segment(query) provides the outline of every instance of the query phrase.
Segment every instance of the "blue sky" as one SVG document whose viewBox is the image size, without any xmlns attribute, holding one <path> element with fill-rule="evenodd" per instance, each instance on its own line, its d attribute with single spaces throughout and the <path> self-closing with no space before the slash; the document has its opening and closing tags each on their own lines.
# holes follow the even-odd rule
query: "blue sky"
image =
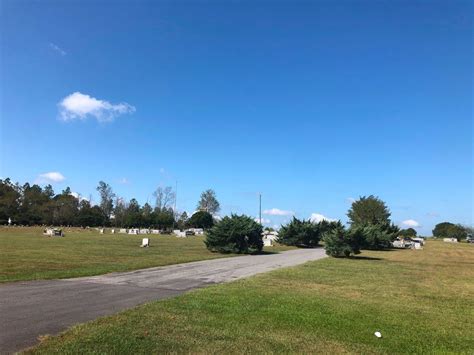
<svg viewBox="0 0 474 355">
<path fill-rule="evenodd" d="M 467 224 L 473 223 L 473 186 L 472 63 L 473 7 L 470 1 L 315 1 L 311 2 L 103 1 L 1 1 L 1 176 L 22 182 L 52 182 L 57 193 L 68 185 L 75 191 L 98 200 L 94 189 L 100 179 L 110 183 L 118 195 L 145 203 L 157 186 L 173 185 L 178 181 L 178 209 L 192 211 L 202 190 L 213 187 L 222 205 L 222 214 L 233 212 L 258 215 L 258 192 L 262 192 L 265 218 L 271 226 L 289 219 L 291 213 L 308 219 L 313 213 L 345 221 L 351 199 L 374 193 L 388 203 L 395 223 L 414 220 L 420 233 L 429 233 L 435 224 L 445 220 Z"/>
</svg>

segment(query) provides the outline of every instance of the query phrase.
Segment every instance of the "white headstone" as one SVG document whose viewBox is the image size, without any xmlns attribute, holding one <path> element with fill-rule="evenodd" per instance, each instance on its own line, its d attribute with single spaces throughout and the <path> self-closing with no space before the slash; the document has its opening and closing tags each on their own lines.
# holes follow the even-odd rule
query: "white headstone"
<svg viewBox="0 0 474 355">
<path fill-rule="evenodd" d="M 8 225 L 12 225 L 11 224 L 12 221 L 10 217 L 8 220 Z"/>
<path fill-rule="evenodd" d="M 150 243 L 149 245 L 149 238 L 144 238 L 142 239 L 142 243 L 141 247 L 149 247 Z"/>
</svg>

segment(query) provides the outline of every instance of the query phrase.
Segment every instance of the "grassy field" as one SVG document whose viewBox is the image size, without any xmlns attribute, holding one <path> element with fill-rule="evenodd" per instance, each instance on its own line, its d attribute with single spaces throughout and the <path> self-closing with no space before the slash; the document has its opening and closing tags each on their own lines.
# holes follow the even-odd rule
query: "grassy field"
<svg viewBox="0 0 474 355">
<path fill-rule="evenodd" d="M 58 337 L 47 338 L 38 346 L 30 351 L 34 353 L 66 353 L 151 353 L 174 352 L 232 353 L 253 352 L 384 353 L 472 353 L 474 348 L 474 245 L 445 243 L 432 241 L 427 243 L 424 250 L 401 250 L 381 252 L 364 252 L 358 259 L 339 259 L 329 258 L 292 268 L 283 269 L 232 283 L 194 291 L 174 299 L 150 303 L 116 315 L 74 327 Z M 379 339 L 373 335 L 378 329 L 384 337 Z"/>
<path fill-rule="evenodd" d="M 141 241 L 144 236 L 138 236 L 119 234 L 99 234 L 98 230 L 65 229 L 66 236 L 62 238 L 43 237 L 41 228 L 6 228 L 0 228 L 0 282 L 45 279 L 67 278 L 102 274 L 110 272 L 123 271 L 230 256 L 209 252 L 205 247 L 202 237 L 177 238 L 173 236 L 145 235 L 150 238 L 151 248 L 140 248 Z M 266 248 L 267 251 L 281 251 L 289 248 L 282 247 Z"/>
</svg>

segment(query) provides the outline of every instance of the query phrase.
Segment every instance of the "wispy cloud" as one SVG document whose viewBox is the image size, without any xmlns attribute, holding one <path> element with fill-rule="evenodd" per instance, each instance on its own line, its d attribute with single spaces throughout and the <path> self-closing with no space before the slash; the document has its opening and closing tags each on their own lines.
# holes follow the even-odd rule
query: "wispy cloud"
<svg viewBox="0 0 474 355">
<path fill-rule="evenodd" d="M 420 225 L 417 221 L 412 219 L 409 219 L 404 221 L 401 223 L 405 226 L 415 228 L 420 227 Z"/>
<path fill-rule="evenodd" d="M 283 216 L 294 215 L 294 213 L 293 211 L 281 210 L 277 208 L 271 208 L 273 209 L 265 210 L 264 209 L 263 214 L 277 216 Z"/>
<path fill-rule="evenodd" d="M 324 220 L 329 222 L 336 221 L 336 219 L 334 219 L 330 218 L 318 213 L 312 213 L 310 217 L 311 222 L 316 223 L 318 223 Z"/>
<path fill-rule="evenodd" d="M 128 184 L 131 182 L 126 178 L 124 177 L 119 180 L 119 184 Z"/>
<path fill-rule="evenodd" d="M 49 45 L 50 49 L 51 49 L 62 56 L 65 56 L 67 54 L 66 51 L 65 51 L 57 45 L 53 43 L 50 42 Z"/>
<path fill-rule="evenodd" d="M 61 182 L 65 180 L 65 177 L 59 172 L 48 172 L 39 175 L 36 180 L 36 183 L 57 183 Z"/>
<path fill-rule="evenodd" d="M 94 118 L 100 122 L 110 122 L 120 115 L 132 113 L 136 111 L 135 107 L 130 105 L 127 103 L 123 103 L 113 104 L 107 101 L 94 98 L 89 95 L 78 92 L 74 92 L 72 95 L 67 96 L 58 103 L 60 117 L 63 121 L 84 120 L 90 117 Z"/>
</svg>

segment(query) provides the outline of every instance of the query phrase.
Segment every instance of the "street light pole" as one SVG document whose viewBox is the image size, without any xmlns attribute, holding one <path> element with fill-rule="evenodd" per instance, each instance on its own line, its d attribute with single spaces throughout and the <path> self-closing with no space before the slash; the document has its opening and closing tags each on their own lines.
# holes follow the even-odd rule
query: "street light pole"
<svg viewBox="0 0 474 355">
<path fill-rule="evenodd" d="M 259 197 L 259 219 L 261 226 L 262 224 L 262 218 L 261 203 L 261 198 L 262 196 L 260 192 Z"/>
</svg>

